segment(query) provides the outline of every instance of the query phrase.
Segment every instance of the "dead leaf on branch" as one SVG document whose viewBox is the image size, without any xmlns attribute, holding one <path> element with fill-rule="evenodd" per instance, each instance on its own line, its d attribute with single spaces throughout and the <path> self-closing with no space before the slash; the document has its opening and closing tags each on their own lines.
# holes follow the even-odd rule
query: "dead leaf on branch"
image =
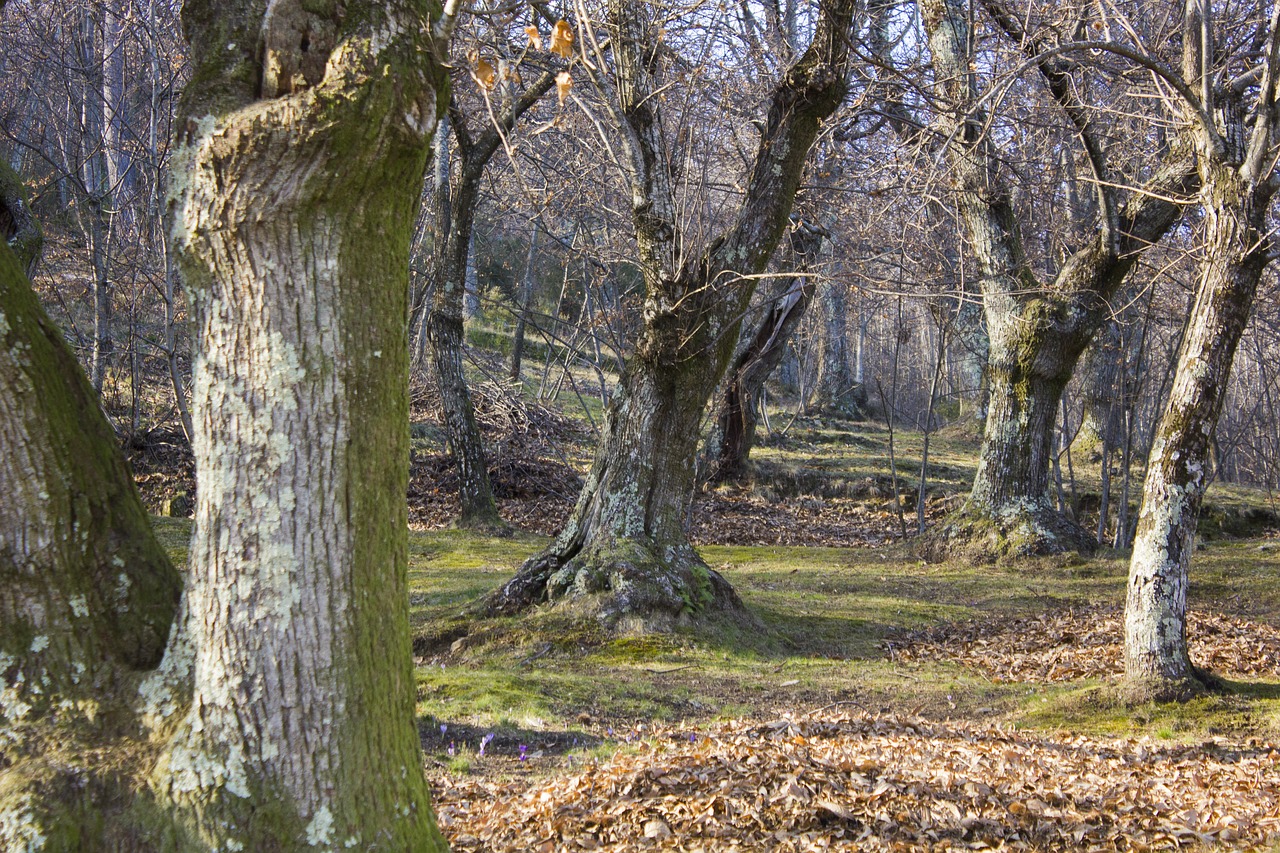
<svg viewBox="0 0 1280 853">
<path fill-rule="evenodd" d="M 487 91 L 493 90 L 496 78 L 496 73 L 493 65 L 483 58 L 477 58 L 475 62 L 475 67 L 473 71 L 473 76 L 477 83 Z"/>
<path fill-rule="evenodd" d="M 571 59 L 574 53 L 573 46 L 575 38 L 571 26 L 567 21 L 562 19 L 555 24 L 552 35 L 552 42 L 549 49 L 551 53 L 558 55 L 565 59 Z"/>
</svg>

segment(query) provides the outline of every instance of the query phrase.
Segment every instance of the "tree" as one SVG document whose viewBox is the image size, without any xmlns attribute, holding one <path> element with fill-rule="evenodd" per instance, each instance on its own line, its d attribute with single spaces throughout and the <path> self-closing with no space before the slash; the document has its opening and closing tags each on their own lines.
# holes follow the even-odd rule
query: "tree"
<svg viewBox="0 0 1280 853">
<path fill-rule="evenodd" d="M 697 236 L 711 223 L 683 220 L 683 207 L 677 204 L 679 162 L 672 147 L 692 144 L 688 134 L 676 134 L 664 123 L 663 96 L 667 56 L 658 4 L 611 0 L 608 13 L 617 91 L 639 266 L 644 279 L 643 326 L 608 409 L 601 443 L 569 523 L 553 545 L 526 563 L 488 602 L 492 610 L 511 612 L 546 599 L 585 598 L 603 621 L 621 627 L 663 628 L 691 611 L 740 611 L 741 604 L 728 582 L 699 559 L 685 532 L 687 509 L 695 484 L 695 459 L 704 407 L 727 366 L 755 281 L 784 233 L 811 146 L 823 122 L 842 101 L 854 2 L 839 0 L 820 4 L 809 48 L 787 69 L 769 96 L 758 147 L 729 224 L 703 243 Z"/>
<path fill-rule="evenodd" d="M 112 430 L 98 405 L 98 398 L 57 327 L 42 309 L 21 267 L 31 270 L 39 253 L 39 228 L 31 216 L 17 174 L 0 164 L 0 345 L 0 534 L 0 741 L 6 754 L 0 773 L 0 844 L 6 849 L 33 849 L 37 838 L 45 838 L 47 850 L 82 850 L 79 839 L 103 834 L 98 807 L 104 771 L 83 758 L 127 721 L 137 671 L 153 668 L 160 659 L 178 603 L 181 579 L 153 534 Z"/>
<path fill-rule="evenodd" d="M 451 103 L 448 126 L 452 130 L 461 163 L 456 184 L 450 188 L 447 176 L 433 196 L 432 218 L 445 225 L 434 251 L 428 286 L 431 302 L 426 321 L 444 414 L 444 422 L 459 475 L 460 516 L 456 524 L 466 528 L 499 531 L 507 529 L 498 513 L 487 470 L 486 457 L 463 368 L 465 278 L 472 249 L 475 218 L 480 199 L 480 183 L 487 165 L 519 118 L 542 99 L 556 84 L 557 68 L 544 71 L 529 87 L 514 97 L 491 125 L 473 132 L 455 98 Z M 437 157 L 449 157 L 447 145 L 439 145 Z M 480 86 L 491 88 L 497 83 L 486 76 Z"/>
<path fill-rule="evenodd" d="M 819 226 L 798 221 L 790 233 L 790 246 L 800 274 L 780 277 L 763 307 L 763 315 L 738 349 L 725 379 L 712 436 L 707 442 L 711 457 L 709 480 L 715 482 L 742 482 L 749 474 L 749 455 L 753 446 L 765 382 L 781 361 L 792 336 L 813 299 L 817 283 L 809 273 L 826 231 Z"/>
<path fill-rule="evenodd" d="M 431 138 L 448 97 L 446 48 L 457 3 L 445 14 L 428 0 L 328 3 L 186 0 L 182 19 L 192 50 L 193 76 L 183 95 L 170 185 L 169 236 L 194 317 L 196 348 L 192 404 L 198 495 L 184 609 L 165 666 L 180 678 L 190 668 L 190 702 L 172 684 L 151 685 L 156 713 L 176 708 L 162 724 L 168 739 L 151 777 L 154 798 L 173 826 L 172 846 L 182 849 L 443 849 L 421 767 L 408 630 L 406 489 L 408 469 L 408 245 Z"/>
<path fill-rule="evenodd" d="M 1184 24 L 1184 74 L 1198 98 L 1187 105 L 1194 132 L 1197 167 L 1201 178 L 1200 200 L 1205 212 L 1204 237 L 1195 297 L 1178 354 L 1176 372 L 1149 457 L 1142 504 L 1130 567 L 1125 616 L 1125 671 L 1128 693 L 1139 698 L 1181 698 L 1204 686 L 1188 655 L 1186 633 L 1188 573 L 1199 512 L 1207 485 L 1213 433 L 1221 411 L 1237 345 L 1247 325 L 1260 277 L 1270 258 L 1272 242 L 1267 217 L 1277 187 L 1275 165 L 1280 149 L 1280 118 L 1275 101 L 1280 70 L 1280 6 L 1273 7 L 1269 21 L 1251 20 L 1241 33 L 1221 33 L 1214 25 L 1212 5 L 1204 0 L 1186 0 Z M 1262 60 L 1231 79 L 1223 71 L 1236 66 L 1229 44 L 1259 47 Z M 1215 122 L 1201 121 L 1200 116 L 1213 116 Z"/>
<path fill-rule="evenodd" d="M 982 274 L 982 295 L 990 346 L 987 367 L 988 411 L 975 481 L 965 506 L 934 537 L 928 550 L 936 552 L 967 548 L 1028 553 L 1094 549 L 1095 537 L 1056 510 L 1048 496 L 1052 437 L 1062 393 L 1087 345 L 1111 311 L 1108 302 L 1138 258 L 1182 217 L 1182 199 L 1198 184 L 1195 160 L 1185 140 L 1175 139 L 1142 188 L 1122 203 L 1119 178 L 1111 173 L 1096 116 L 1076 94 L 1090 89 L 1075 78 L 1082 66 L 1064 58 L 1071 46 L 1049 49 L 1022 18 L 996 0 L 981 3 L 996 27 L 1022 49 L 1083 148 L 1093 174 L 1098 213 L 1094 236 L 1069 257 L 1049 282 L 1041 282 L 1029 261 L 1015 208 L 980 94 L 970 8 L 957 0 L 925 0 L 921 4 L 938 94 L 946 109 L 942 126 L 947 157 L 957 185 L 957 203 Z M 1163 70 L 1161 63 L 1123 46 L 1088 43 L 1142 61 L 1145 67 Z"/>
</svg>

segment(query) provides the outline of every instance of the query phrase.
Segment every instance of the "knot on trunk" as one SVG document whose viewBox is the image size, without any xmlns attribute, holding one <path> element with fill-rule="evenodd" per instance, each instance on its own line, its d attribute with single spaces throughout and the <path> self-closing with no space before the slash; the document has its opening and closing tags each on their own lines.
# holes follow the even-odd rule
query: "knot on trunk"
<svg viewBox="0 0 1280 853">
<path fill-rule="evenodd" d="M 272 0 L 263 21 L 262 40 L 262 71 L 261 96 L 271 98 L 292 94 L 316 86 L 323 80 L 329 57 L 336 45 L 339 14 L 337 7 L 327 16 L 308 11 L 301 0 Z"/>
</svg>

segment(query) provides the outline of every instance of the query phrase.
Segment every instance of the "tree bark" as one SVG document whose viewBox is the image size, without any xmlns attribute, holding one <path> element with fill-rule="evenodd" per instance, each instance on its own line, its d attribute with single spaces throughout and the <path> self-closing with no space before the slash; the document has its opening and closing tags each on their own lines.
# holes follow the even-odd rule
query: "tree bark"
<svg viewBox="0 0 1280 853">
<path fill-rule="evenodd" d="M 801 275 L 784 278 L 746 346 L 740 348 L 728 372 L 713 434 L 714 438 L 708 444 L 713 453 L 712 470 L 708 480 L 712 482 L 741 482 L 749 476 L 749 455 L 754 443 L 761 397 L 765 382 L 781 361 L 787 345 L 813 299 L 817 280 L 802 273 L 808 273 L 813 258 L 819 250 L 824 231 L 800 222 L 791 233 L 791 247 Z"/>
<path fill-rule="evenodd" d="M 822 5 L 811 45 L 774 89 L 742 205 L 729 228 L 700 251 L 683 243 L 660 104 L 660 27 L 653 4 L 612 0 L 610 10 L 618 95 L 628 153 L 626 164 L 632 189 L 633 221 L 645 287 L 642 331 L 606 414 L 606 425 L 596 459 L 568 525 L 552 546 L 525 564 L 514 578 L 488 600 L 491 609 L 507 613 L 546 599 L 581 598 L 605 622 L 621 628 L 662 629 L 691 614 L 717 611 L 741 614 L 743 606 L 727 582 L 703 563 L 689 542 L 685 528 L 688 504 L 696 484 L 695 456 L 702 413 L 731 356 L 755 275 L 761 272 L 785 230 L 807 157 L 822 121 L 836 109 L 844 94 L 849 35 L 855 2 L 843 0 Z"/>
<path fill-rule="evenodd" d="M 1195 298 L 1179 350 L 1175 376 L 1151 449 L 1129 574 L 1125 616 L 1125 689 L 1132 698 L 1179 699 L 1204 687 L 1204 681 L 1189 660 L 1186 637 L 1188 575 L 1199 511 L 1209 479 L 1210 455 L 1237 345 L 1246 326 L 1272 243 L 1266 217 L 1277 185 L 1274 165 L 1280 146 L 1275 99 L 1280 68 L 1280 6 L 1270 16 L 1264 67 L 1251 112 L 1238 92 L 1201 90 L 1202 113 L 1218 117 L 1218 128 L 1199 126 L 1197 152 L 1202 184 L 1205 242 Z M 1185 23 L 1185 73 L 1190 80 L 1210 78 L 1214 54 L 1211 8 L 1197 0 L 1187 0 Z"/>
<path fill-rule="evenodd" d="M 456 524 L 462 528 L 499 532 L 509 530 L 498 513 L 487 468 L 487 460 L 463 368 L 467 281 L 472 265 L 473 226 L 480 198 L 480 183 L 485 169 L 502 142 L 500 130 L 490 127 L 473 141 L 464 117 L 454 104 L 449 121 L 462 163 L 457 184 L 446 197 L 450 209 L 442 246 L 435 247 L 439 255 L 433 265 L 432 302 L 427 324 L 449 440 L 458 472 L 461 512 Z M 547 71 L 505 111 L 500 120 L 503 132 L 509 132 L 521 115 L 537 103 L 555 85 L 555 72 Z"/>
<path fill-rule="evenodd" d="M 83 849 L 78 840 L 104 836 L 98 798 L 103 778 L 113 771 L 83 758 L 101 748 L 118 726 L 138 734 L 129 708 L 137 672 L 154 666 L 160 659 L 178 603 L 181 579 L 153 534 L 113 431 L 99 408 L 97 398 L 58 327 L 47 317 L 7 242 L 0 246 L 0 496 L 0 688 L 0 739 L 6 755 L 0 773 L 0 847 L 12 850 L 35 849 L 39 838 L 49 850 Z M 32 219 L 20 230 L 14 223 L 26 220 L 25 199 L 10 192 L 19 183 L 6 164 L 0 162 L 0 224 L 32 264 L 40 241 Z"/>
<path fill-rule="evenodd" d="M 995 168 L 996 153 L 985 130 L 970 53 L 972 48 L 968 6 L 958 0 L 926 0 L 921 7 L 940 91 L 951 112 L 944 125 L 949 163 L 957 176 L 960 213 L 981 269 L 983 300 L 990 345 L 987 370 L 989 407 L 974 485 L 965 506 L 923 546 L 935 558 L 954 552 L 1034 554 L 1076 550 L 1090 553 L 1097 543 L 1090 533 L 1056 510 L 1048 492 L 1053 428 L 1062 393 L 1083 352 L 1109 314 L 1108 301 L 1139 257 L 1183 216 L 1179 201 L 1199 186 L 1194 156 L 1186 140 L 1177 140 L 1144 188 L 1121 207 L 1106 177 L 1105 161 L 1068 72 L 1054 61 L 1040 58 L 1041 46 L 997 0 L 982 3 L 1001 28 L 1035 58 L 1043 79 L 1079 135 L 1094 168 L 1101 209 L 1096 237 L 1070 257 L 1050 283 L 1042 285 L 1028 263 L 1011 199 Z"/>
<path fill-rule="evenodd" d="M 407 592 L 408 358 L 406 340 L 409 241 L 431 137 L 445 102 L 448 29 L 437 6 L 416 0 L 322 4 L 241 0 L 186 0 L 182 21 L 191 43 L 195 71 L 182 100 L 170 185 L 169 234 L 191 304 L 196 341 L 192 406 L 198 493 L 185 608 L 165 666 L 193 675 L 189 705 L 165 682 L 150 686 L 151 707 L 169 738 L 150 778 L 158 809 L 170 818 L 174 848 L 200 850 L 444 850 L 432 813 L 415 723 Z"/>
</svg>

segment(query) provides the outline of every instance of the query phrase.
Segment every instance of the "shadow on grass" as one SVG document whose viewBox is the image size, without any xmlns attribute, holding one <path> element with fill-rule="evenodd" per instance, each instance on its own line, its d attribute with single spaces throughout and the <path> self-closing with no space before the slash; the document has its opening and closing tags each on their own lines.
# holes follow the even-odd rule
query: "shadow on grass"
<svg viewBox="0 0 1280 853">
<path fill-rule="evenodd" d="M 539 752 L 545 755 L 562 755 L 573 751 L 595 748 L 606 739 L 586 732 L 569 730 L 536 730 L 518 727 L 502 726 L 481 727 L 463 723 L 442 721 L 430 715 L 418 720 L 419 735 L 423 750 L 428 753 L 446 753 L 451 749 L 464 753 L 479 754 L 483 743 L 485 755 L 519 757 Z"/>
<path fill-rule="evenodd" d="M 1219 679 L 1227 692 L 1238 696 L 1256 699 L 1280 699 L 1280 683 L 1272 682 L 1258 682 L 1238 681 L 1220 678 Z"/>
</svg>

